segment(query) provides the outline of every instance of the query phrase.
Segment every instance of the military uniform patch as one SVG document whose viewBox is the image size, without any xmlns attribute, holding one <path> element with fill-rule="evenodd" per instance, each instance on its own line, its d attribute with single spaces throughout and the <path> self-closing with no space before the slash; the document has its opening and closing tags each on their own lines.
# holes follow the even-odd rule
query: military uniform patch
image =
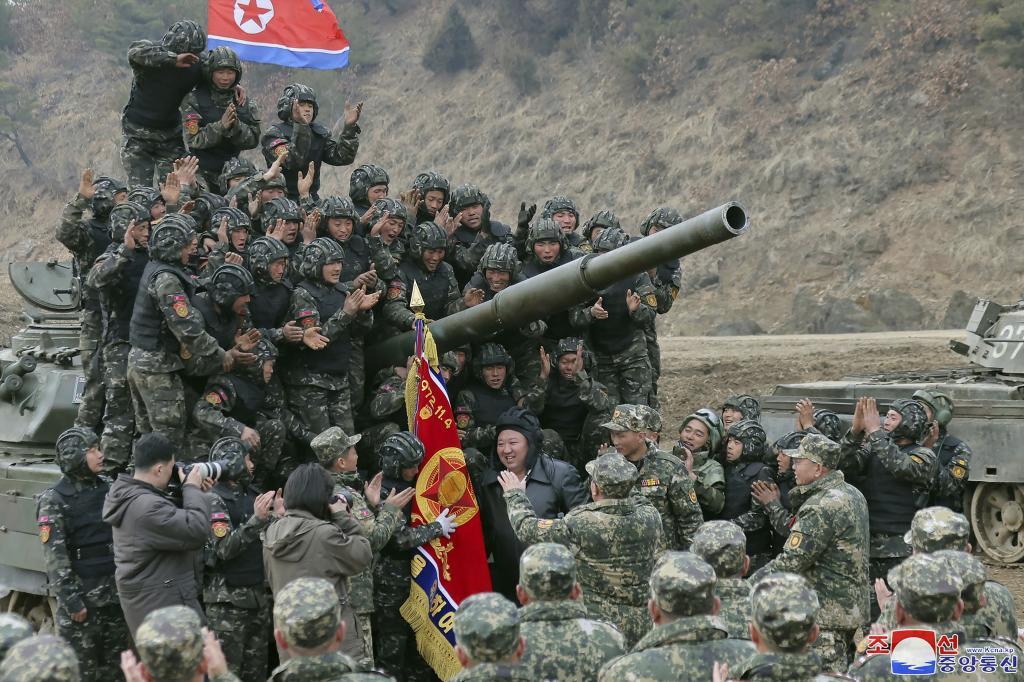
<svg viewBox="0 0 1024 682">
<path fill-rule="evenodd" d="M 402 289 L 393 286 L 388 288 L 387 293 L 387 300 L 395 300 L 399 298 L 402 293 Z"/>
<path fill-rule="evenodd" d="M 186 346 L 182 345 L 180 349 L 180 353 L 179 354 L 181 358 L 186 361 L 192 357 L 192 353 L 188 349 Z"/>
<path fill-rule="evenodd" d="M 644 299 L 648 306 L 653 307 L 657 307 L 657 302 L 656 298 L 654 294 L 648 294 Z"/>
<path fill-rule="evenodd" d="M 966 474 L 966 470 L 961 466 L 954 466 L 951 471 L 952 476 L 957 479 L 963 479 Z"/>
<path fill-rule="evenodd" d="M 271 144 L 274 153 L 276 157 L 280 157 L 288 153 L 287 144 L 287 140 L 280 138 L 276 138 Z"/>
<path fill-rule="evenodd" d="M 540 529 L 546 529 L 551 527 L 554 525 L 554 521 L 549 519 L 542 519 L 537 522 L 537 527 Z"/>
<path fill-rule="evenodd" d="M 45 544 L 49 540 L 51 532 L 51 526 L 48 524 L 44 524 L 40 526 L 39 533 L 40 541 Z"/>
<path fill-rule="evenodd" d="M 192 114 L 187 115 L 184 124 L 185 129 L 189 134 L 193 136 L 197 134 L 200 126 L 199 122 L 200 118 L 198 114 Z"/>
<path fill-rule="evenodd" d="M 372 512 L 367 508 L 362 508 L 357 515 L 360 519 L 364 519 L 372 516 Z"/>
<path fill-rule="evenodd" d="M 217 521 L 212 524 L 212 528 L 214 536 L 218 538 L 223 538 L 228 534 L 229 530 L 229 526 L 227 522 L 223 521 Z"/>
<path fill-rule="evenodd" d="M 639 482 L 640 486 L 646 488 L 656 487 L 660 485 L 660 480 L 656 478 L 652 478 L 650 479 L 644 479 Z"/>
<path fill-rule="evenodd" d="M 689 497 L 691 502 L 695 504 L 698 503 L 698 499 L 696 493 L 694 489 L 689 490 Z"/>
<path fill-rule="evenodd" d="M 305 329 L 315 326 L 315 322 L 314 312 L 311 310 L 301 310 L 297 316 L 297 318 L 300 323 L 301 327 Z"/>
<path fill-rule="evenodd" d="M 182 294 L 177 294 L 172 297 L 172 308 L 176 315 L 181 318 L 188 317 L 189 311 L 186 295 Z"/>
<path fill-rule="evenodd" d="M 791 549 L 795 549 L 799 547 L 802 542 L 803 536 L 801 532 L 792 532 L 785 546 Z"/>
<path fill-rule="evenodd" d="M 205 400 L 210 404 L 215 406 L 219 405 L 223 402 L 220 395 L 217 391 L 211 391 L 205 396 Z"/>
<path fill-rule="evenodd" d="M 911 460 L 917 463 L 918 464 L 925 464 L 924 460 L 919 456 L 917 455 L 912 455 L 914 454 L 910 455 Z"/>
<path fill-rule="evenodd" d="M 675 286 L 671 287 L 671 297 L 673 301 L 677 298 L 679 292 L 679 288 Z"/>
<path fill-rule="evenodd" d="M 464 430 L 469 426 L 471 418 L 469 414 L 462 413 L 458 415 L 456 419 L 456 423 L 458 428 Z"/>
</svg>

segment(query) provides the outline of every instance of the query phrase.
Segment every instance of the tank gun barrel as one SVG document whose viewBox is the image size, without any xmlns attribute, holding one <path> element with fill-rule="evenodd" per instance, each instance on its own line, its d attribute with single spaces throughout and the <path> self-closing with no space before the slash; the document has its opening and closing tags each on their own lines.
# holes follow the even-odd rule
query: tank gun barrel
<svg viewBox="0 0 1024 682">
<path fill-rule="evenodd" d="M 685 256 L 744 234 L 749 226 L 746 210 L 737 202 L 729 202 L 678 224 L 604 254 L 590 254 L 498 292 L 493 299 L 431 323 L 430 330 L 440 352 L 484 339 L 501 330 L 514 329 L 591 299 L 600 290 L 627 277 L 641 273 L 673 259 Z M 403 365 L 414 348 L 414 332 L 407 332 L 367 349 L 367 358 L 372 368 Z"/>
</svg>

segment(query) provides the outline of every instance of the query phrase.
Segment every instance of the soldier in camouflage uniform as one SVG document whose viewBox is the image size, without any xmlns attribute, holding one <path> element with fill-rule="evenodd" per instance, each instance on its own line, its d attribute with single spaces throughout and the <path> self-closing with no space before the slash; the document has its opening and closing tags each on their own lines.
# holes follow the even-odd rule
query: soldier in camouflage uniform
<svg viewBox="0 0 1024 682">
<path fill-rule="evenodd" d="M 117 675 L 119 652 L 129 644 L 129 638 L 114 579 L 114 558 L 111 527 L 101 520 L 102 503 L 110 486 L 108 479 L 99 475 L 103 467 L 103 454 L 99 447 L 99 439 L 92 430 L 74 427 L 61 434 L 56 443 L 56 458 L 63 474 L 59 482 L 40 496 L 37 515 L 48 581 L 57 596 L 56 624 L 59 635 L 72 645 L 81 664 L 84 680 L 108 680 Z"/>
<path fill-rule="evenodd" d="M 628 654 L 613 660 L 601 669 L 598 680 L 610 682 L 621 680 L 658 680 L 709 679 L 715 662 L 726 663 L 731 670 L 743 667 L 756 651 L 749 641 L 729 639 L 723 624 L 716 616 L 720 603 L 715 591 L 717 578 L 711 566 L 691 552 L 667 552 L 656 565 L 650 577 L 648 610 L 655 626 Z"/>
<path fill-rule="evenodd" d="M 171 171 L 173 160 L 185 156 L 179 107 L 183 99 L 202 79 L 201 56 L 206 44 L 206 34 L 196 21 L 182 20 L 172 25 L 158 44 L 148 40 L 135 41 L 128 47 L 127 59 L 134 76 L 129 100 L 124 109 L 121 121 L 124 139 L 121 151 L 121 162 L 128 176 L 128 185 L 154 187 L 154 170 L 160 182 Z"/>
<path fill-rule="evenodd" d="M 22 639 L 11 647 L 0 665 L 0 678 L 5 682 L 78 682 L 83 679 L 80 675 L 80 668 L 73 649 L 61 638 L 47 634 L 40 634 Z"/>
<path fill-rule="evenodd" d="M 576 579 L 576 562 L 571 552 L 564 546 L 552 543 L 540 543 L 526 549 L 520 560 L 520 577 L 516 592 L 520 604 L 521 631 L 528 643 L 521 662 L 533 679 L 556 680 L 563 682 L 586 682 L 596 680 L 598 670 L 606 662 L 626 652 L 624 636 L 610 624 L 589 619 L 581 598 L 582 591 Z"/>
<path fill-rule="evenodd" d="M 587 330 L 597 357 L 597 377 L 607 388 L 610 396 L 615 403 L 647 404 L 652 380 L 651 366 L 648 357 L 644 328 L 653 323 L 656 314 L 657 302 L 653 286 L 646 272 L 617 282 L 597 292 L 596 298 L 570 309 L 570 321 L 576 329 Z M 628 243 L 629 239 L 621 230 L 607 229 L 592 243 L 594 253 L 605 253 Z"/>
<path fill-rule="evenodd" d="M 363 235 L 372 223 L 362 223 L 363 216 L 367 216 L 377 200 L 387 197 L 389 193 L 390 179 L 387 169 L 375 164 L 362 164 L 350 172 L 348 197 L 353 204 L 358 215 L 356 227 L 357 233 Z"/>
<path fill-rule="evenodd" d="M 806 578 L 817 593 L 822 607 L 817 619 L 822 632 L 812 646 L 820 656 L 826 670 L 844 670 L 852 658 L 854 633 L 868 622 L 869 610 L 867 587 L 868 557 L 868 510 L 863 494 L 846 482 L 839 468 L 841 449 L 836 443 L 819 434 L 811 434 L 804 437 L 797 451 L 792 454 L 797 486 L 790 491 L 790 499 L 796 516 L 782 553 L 754 574 L 753 582 L 764 575 L 776 572 L 796 573 Z"/>
<path fill-rule="evenodd" d="M 719 410 L 721 417 L 723 428 L 726 430 L 734 423 L 745 419 L 759 422 L 761 413 L 759 401 L 752 396 L 744 394 L 727 397 Z"/>
<path fill-rule="evenodd" d="M 247 212 L 237 208 L 224 206 L 216 208 L 211 215 L 208 235 L 217 234 L 217 242 L 209 250 L 207 254 L 207 264 L 204 272 L 212 273 L 231 259 L 237 260 L 242 258 L 242 263 L 248 263 L 247 252 L 251 229 L 251 220 Z"/>
<path fill-rule="evenodd" d="M 726 454 L 724 462 L 726 481 L 726 491 L 725 504 L 718 518 L 731 521 L 742 528 L 747 538 L 746 554 L 750 557 L 752 572 L 772 558 L 773 533 L 763 506 L 752 497 L 752 487 L 755 483 L 771 481 L 772 471 L 765 463 L 766 433 L 759 423 L 748 419 L 732 422 L 726 434 Z"/>
<path fill-rule="evenodd" d="M 408 211 L 404 204 L 388 196 L 375 201 L 369 213 L 370 222 L 366 238 L 372 263 L 378 276 L 386 282 L 390 282 L 398 276 L 398 268 L 406 256 L 409 244 L 406 235 L 406 225 L 408 221 Z"/>
<path fill-rule="evenodd" d="M 369 476 L 381 471 L 381 467 L 377 454 L 385 440 L 392 435 L 406 428 L 408 420 L 405 404 L 405 387 L 408 371 L 408 367 L 387 367 L 377 372 L 371 385 L 372 389 L 368 399 L 364 404 L 357 426 L 361 426 L 360 439 L 356 447 L 359 455 L 360 468 Z"/>
<path fill-rule="evenodd" d="M 633 494 L 638 475 L 637 468 L 618 453 L 606 453 L 587 464 L 586 469 L 591 478 L 590 489 L 594 502 L 576 507 L 560 519 L 538 519 L 526 494 L 525 481 L 506 471 L 499 475 L 509 518 L 518 540 L 528 545 L 544 542 L 556 542 L 568 546 L 578 559 L 584 603 L 590 616 L 617 625 L 631 647 L 648 631 L 650 622 L 644 606 L 647 595 L 647 580 L 661 544 L 662 524 L 657 510 L 644 499 Z"/>
<path fill-rule="evenodd" d="M 583 239 L 576 247 L 585 253 L 589 253 L 593 252 L 593 242 L 605 229 L 614 228 L 621 229 L 621 223 L 615 214 L 609 210 L 600 210 L 595 213 L 584 223 L 581 231 Z"/>
<path fill-rule="evenodd" d="M 479 593 L 469 597 L 462 602 L 455 618 L 456 654 L 463 669 L 453 678 L 451 682 L 467 682 L 493 680 L 527 681 L 537 679 L 519 662 L 524 652 L 525 641 L 520 632 L 520 617 L 514 604 L 497 593 Z"/>
<path fill-rule="evenodd" d="M 673 454 L 685 462 L 689 459 L 690 476 L 694 483 L 695 490 L 705 518 L 715 518 L 722 510 L 725 503 L 725 475 L 723 466 L 715 458 L 722 439 L 719 417 L 712 410 L 703 408 L 684 418 L 679 429 L 679 440 L 673 449 Z"/>
<path fill-rule="evenodd" d="M 32 637 L 34 633 L 31 623 L 23 617 L 13 612 L 0 613 L 0 662 L 3 661 L 11 647 L 23 640 Z"/>
<path fill-rule="evenodd" d="M 970 473 L 970 464 L 973 453 L 970 447 L 963 441 L 947 432 L 947 428 L 953 417 L 954 411 L 954 404 L 948 396 L 938 391 L 922 389 L 914 392 L 913 398 L 924 406 L 929 422 L 929 432 L 922 443 L 936 454 L 939 466 L 937 477 L 931 488 L 930 505 L 944 505 L 957 512 L 963 511 L 963 497 Z"/>
<path fill-rule="evenodd" d="M 206 554 L 203 599 L 209 625 L 219 639 L 230 668 L 245 682 L 266 680 L 267 647 L 271 617 L 271 597 L 265 580 L 260 533 L 269 524 L 274 491 L 261 494 L 250 486 L 253 464 L 245 444 L 237 438 L 225 437 L 217 441 L 209 451 L 209 460 L 220 462 L 224 468 L 212 491 L 210 512 L 211 538 Z"/>
<path fill-rule="evenodd" d="M 547 218 L 552 220 L 558 225 L 570 247 L 578 249 L 584 241 L 583 235 L 576 231 L 579 226 L 579 211 L 574 200 L 565 196 L 557 195 L 546 201 L 542 209 L 541 218 Z"/>
<path fill-rule="evenodd" d="M 730 521 L 715 520 L 705 522 L 694 535 L 690 550 L 712 566 L 717 576 L 716 593 L 722 603 L 718 616 L 732 639 L 750 639 L 749 625 L 751 613 L 751 584 L 743 580 L 750 566 L 750 559 L 746 554 L 746 537 L 741 528 Z"/>
<path fill-rule="evenodd" d="M 681 288 L 682 269 L 680 259 L 673 259 L 648 271 L 654 288 L 657 303 L 656 311 L 659 316 L 670 312 Z M 641 236 L 646 237 L 685 221 L 682 215 L 677 209 L 668 207 L 661 207 L 651 211 L 640 224 Z M 657 386 L 661 371 L 661 361 L 656 324 L 653 322 L 644 329 L 647 345 L 648 355 L 652 370 L 652 389 L 648 400 L 652 406 L 658 407 Z"/>
<path fill-rule="evenodd" d="M 454 269 L 460 288 L 464 288 L 478 268 L 485 251 L 490 245 L 497 243 L 513 244 L 514 237 L 510 227 L 491 218 L 491 200 L 476 185 L 465 184 L 452 190 L 449 206 L 449 212 L 455 223 L 446 257 Z"/>
<path fill-rule="evenodd" d="M 497 343 L 489 342 L 481 345 L 473 358 L 473 378 L 458 395 L 455 403 L 456 423 L 463 446 L 476 448 L 482 451 L 491 451 L 496 439 L 495 425 L 499 416 L 510 408 L 519 405 L 533 409 L 537 406 L 528 399 L 528 393 L 513 374 L 514 362 L 504 347 Z"/>
<path fill-rule="evenodd" d="M 429 322 L 438 320 L 456 311 L 458 302 L 462 299 L 451 265 L 443 260 L 448 239 L 447 233 L 433 221 L 427 221 L 417 226 L 410 240 L 409 256 L 398 265 L 396 277 L 387 284 L 386 302 L 383 307 L 383 317 L 394 327 L 396 332 L 405 332 L 412 328 L 416 317 L 408 306 L 414 282 L 418 285 L 425 307 L 423 312 Z"/>
<path fill-rule="evenodd" d="M 448 203 L 451 195 L 450 183 L 448 178 L 436 171 L 431 170 L 417 174 L 411 185 L 414 195 L 417 200 L 415 215 L 410 217 L 416 226 L 428 221 L 433 221 Z M 447 214 L 442 213 L 442 217 Z"/>
<path fill-rule="evenodd" d="M 639 474 L 634 488 L 635 492 L 647 498 L 660 514 L 663 528 L 662 549 L 677 550 L 688 550 L 692 537 L 704 520 L 692 482 L 682 461 L 673 455 L 657 448 L 656 444 L 646 438 L 651 425 L 637 405 L 622 404 L 615 407 L 610 420 L 601 426 L 609 430 L 612 443 L 618 452 L 638 469 Z"/>
<path fill-rule="evenodd" d="M 895 619 L 898 627 L 935 630 L 937 635 L 958 634 L 959 654 L 965 654 L 975 648 L 998 648 L 1009 653 L 1000 653 L 997 658 L 1016 657 L 1018 664 L 1024 653 L 1015 641 L 998 637 L 968 637 L 957 622 L 963 607 L 961 600 L 964 582 L 957 573 L 957 567 L 945 558 L 932 554 L 915 554 L 903 562 L 895 572 Z M 888 654 L 860 656 L 848 671 L 855 679 L 873 682 L 892 679 L 892 663 Z M 983 673 L 986 680 L 1018 680 L 1020 674 L 1003 670 Z M 935 674 L 934 679 L 976 679 L 965 671 L 948 674 L 941 673 Z"/>
<path fill-rule="evenodd" d="M 150 612 L 139 627 L 134 638 L 140 664 L 129 653 L 127 658 L 132 669 L 143 678 L 159 682 L 174 680 L 206 679 L 210 682 L 239 682 L 239 678 L 230 672 L 215 636 L 211 633 L 204 633 L 197 613 L 187 606 L 168 606 Z"/>
</svg>

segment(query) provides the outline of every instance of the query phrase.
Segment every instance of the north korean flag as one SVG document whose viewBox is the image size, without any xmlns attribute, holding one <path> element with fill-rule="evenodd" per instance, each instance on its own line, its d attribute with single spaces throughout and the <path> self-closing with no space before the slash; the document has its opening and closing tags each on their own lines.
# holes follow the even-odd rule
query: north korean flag
<svg viewBox="0 0 1024 682">
<path fill-rule="evenodd" d="M 321 0 L 209 0 L 208 47 L 227 46 L 235 50 L 243 60 L 293 67 L 324 69 L 341 69 L 348 65 L 349 44 L 338 24 L 334 12 Z"/>
</svg>

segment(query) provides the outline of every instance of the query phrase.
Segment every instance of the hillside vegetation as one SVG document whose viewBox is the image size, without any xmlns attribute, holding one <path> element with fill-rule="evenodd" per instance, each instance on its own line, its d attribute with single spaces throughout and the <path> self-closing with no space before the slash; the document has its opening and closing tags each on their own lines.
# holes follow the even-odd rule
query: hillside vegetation
<svg viewBox="0 0 1024 682">
<path fill-rule="evenodd" d="M 435 167 L 457 183 L 475 182 L 491 196 L 497 217 L 511 223 L 521 201 L 541 203 L 554 192 L 573 196 L 585 217 L 599 209 L 614 209 L 630 232 L 653 206 L 673 205 L 693 214 L 734 198 L 748 206 L 753 229 L 740 240 L 685 259 L 685 291 L 663 323 L 671 332 L 693 334 L 722 331 L 804 332 L 924 328 L 942 324 L 954 291 L 1014 302 L 1022 290 L 1017 254 L 1024 241 L 1020 227 L 1024 80 L 1024 0 L 547 0 L 330 2 L 353 45 L 353 67 L 343 72 L 295 71 L 253 64 L 244 81 L 269 124 L 280 88 L 297 79 L 319 89 L 321 122 L 336 126 L 345 100 L 366 100 L 359 162 L 376 162 L 391 170 L 393 192 L 405 187 L 418 171 Z M 118 160 L 119 116 L 131 83 L 123 52 L 133 38 L 157 38 L 176 16 L 205 19 L 205 4 L 196 0 L 72 0 L 59 4 L 23 0 L 0 11 L 5 73 L 0 79 L 0 216 L 0 255 L 6 260 L 61 255 L 51 238 L 62 205 L 72 193 L 82 166 L 122 175 Z M 345 192 L 350 168 L 325 170 L 322 192 Z M 8 292 L 0 301 L 9 315 L 15 303 Z"/>
</svg>

